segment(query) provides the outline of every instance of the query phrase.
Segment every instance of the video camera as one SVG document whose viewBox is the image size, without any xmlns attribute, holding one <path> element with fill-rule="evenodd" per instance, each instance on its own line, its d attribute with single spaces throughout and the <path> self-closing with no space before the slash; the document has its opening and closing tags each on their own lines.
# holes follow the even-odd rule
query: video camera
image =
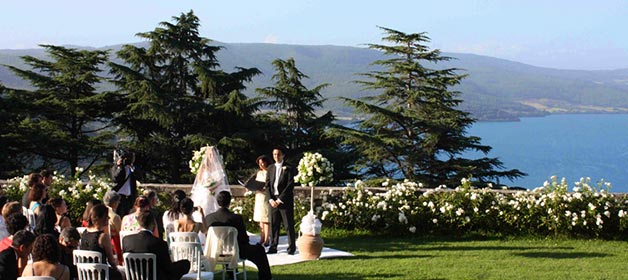
<svg viewBox="0 0 628 280">
<path fill-rule="evenodd" d="M 122 165 L 129 165 L 133 163 L 134 161 L 134 153 L 132 152 L 127 151 L 123 150 L 117 150 L 117 149 L 113 151 L 114 163 L 117 163 L 119 159 L 122 159 Z"/>
</svg>

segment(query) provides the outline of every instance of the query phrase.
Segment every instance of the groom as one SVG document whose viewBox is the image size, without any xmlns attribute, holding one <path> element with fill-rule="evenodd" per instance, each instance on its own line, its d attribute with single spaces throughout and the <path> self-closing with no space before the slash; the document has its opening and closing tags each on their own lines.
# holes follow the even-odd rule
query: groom
<svg viewBox="0 0 628 280">
<path fill-rule="evenodd" d="M 272 153 L 275 164 L 269 166 L 267 172 L 267 176 L 265 188 L 270 198 L 269 202 L 271 206 L 271 234 L 272 238 L 271 245 L 267 253 L 270 254 L 277 253 L 277 248 L 279 240 L 279 235 L 281 223 L 283 222 L 284 227 L 288 234 L 289 245 L 287 250 L 288 254 L 292 255 L 296 252 L 295 239 L 294 206 L 294 196 L 293 192 L 294 186 L 294 173 L 292 168 L 288 165 L 284 163 L 284 151 L 280 148 L 275 148 Z"/>
</svg>

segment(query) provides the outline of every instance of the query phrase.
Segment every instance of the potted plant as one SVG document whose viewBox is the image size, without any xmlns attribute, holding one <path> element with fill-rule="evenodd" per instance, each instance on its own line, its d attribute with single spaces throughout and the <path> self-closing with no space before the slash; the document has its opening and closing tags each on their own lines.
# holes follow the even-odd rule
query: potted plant
<svg viewBox="0 0 628 280">
<path fill-rule="evenodd" d="M 299 249 L 299 254 L 301 258 L 310 260 L 319 258 L 324 244 L 322 238 L 320 237 L 321 223 L 317 218 L 314 209 L 314 187 L 319 183 L 333 180 L 333 167 L 329 161 L 319 153 L 306 152 L 299 162 L 297 169 L 298 172 L 294 179 L 298 183 L 305 187 L 309 186 L 311 189 L 310 206 L 310 210 L 307 215 L 303 217 L 300 227 L 299 237 L 296 243 Z"/>
</svg>

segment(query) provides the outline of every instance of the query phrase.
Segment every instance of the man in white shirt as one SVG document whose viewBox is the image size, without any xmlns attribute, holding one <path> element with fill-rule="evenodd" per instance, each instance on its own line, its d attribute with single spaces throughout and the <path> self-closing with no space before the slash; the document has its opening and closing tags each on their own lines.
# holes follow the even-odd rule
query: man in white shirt
<svg viewBox="0 0 628 280">
<path fill-rule="evenodd" d="M 289 244 L 287 252 L 292 255 L 296 252 L 295 240 L 296 236 L 295 232 L 294 213 L 294 171 L 291 166 L 287 165 L 284 161 L 285 154 L 281 148 L 275 148 L 272 153 L 275 163 L 268 167 L 266 183 L 266 189 L 270 198 L 269 202 L 271 206 L 271 236 L 272 238 L 270 247 L 267 253 L 270 254 L 276 253 L 279 239 L 280 227 L 282 223 L 288 234 L 288 238 Z"/>
</svg>

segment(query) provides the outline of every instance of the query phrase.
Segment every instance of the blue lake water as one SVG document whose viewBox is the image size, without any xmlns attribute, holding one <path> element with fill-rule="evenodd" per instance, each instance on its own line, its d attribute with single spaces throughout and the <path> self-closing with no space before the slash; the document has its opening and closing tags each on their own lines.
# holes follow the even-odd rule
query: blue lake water
<svg viewBox="0 0 628 280">
<path fill-rule="evenodd" d="M 612 183 L 612 192 L 628 192 L 628 115 L 608 114 L 574 114 L 570 115 L 554 115 L 536 118 L 524 118 L 519 122 L 477 122 L 468 131 L 469 135 L 482 137 L 482 144 L 491 146 L 493 150 L 487 156 L 499 158 L 507 169 L 517 168 L 529 175 L 514 181 L 502 180 L 501 183 L 528 188 L 534 188 L 540 186 L 553 175 L 566 178 L 571 187 L 582 177 L 590 177 L 592 182 L 596 182 L 602 179 Z"/>
</svg>

